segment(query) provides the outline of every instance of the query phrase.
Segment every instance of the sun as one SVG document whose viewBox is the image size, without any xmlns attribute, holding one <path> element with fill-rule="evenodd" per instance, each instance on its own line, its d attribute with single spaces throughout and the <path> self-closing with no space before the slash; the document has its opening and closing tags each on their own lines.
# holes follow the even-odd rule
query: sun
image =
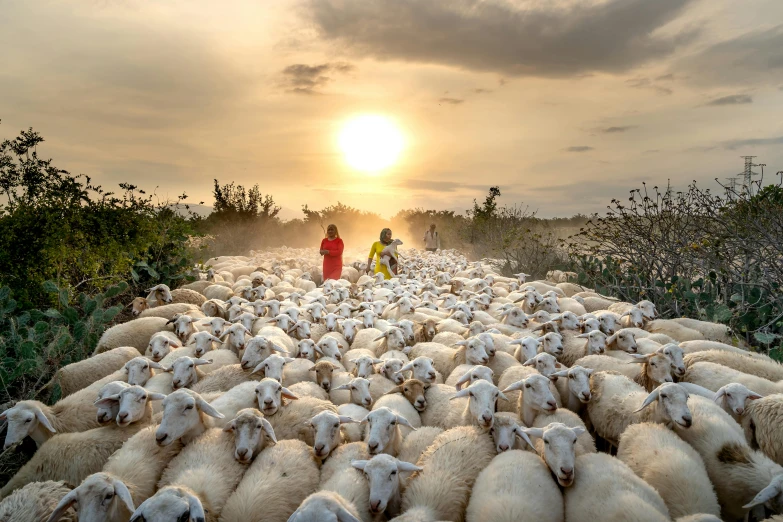
<svg viewBox="0 0 783 522">
<path fill-rule="evenodd" d="M 346 122 L 339 134 L 339 146 L 348 164 L 355 169 L 369 173 L 376 173 L 385 169 L 396 163 L 404 146 L 404 142 L 402 134 L 396 125 L 389 118 L 379 115 L 368 114 L 355 117 Z"/>
</svg>

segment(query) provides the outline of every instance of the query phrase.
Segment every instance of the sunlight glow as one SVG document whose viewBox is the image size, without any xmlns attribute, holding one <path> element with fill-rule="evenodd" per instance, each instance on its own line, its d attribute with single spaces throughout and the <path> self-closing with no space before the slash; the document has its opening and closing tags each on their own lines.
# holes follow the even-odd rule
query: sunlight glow
<svg viewBox="0 0 783 522">
<path fill-rule="evenodd" d="M 397 161 L 404 146 L 402 134 L 395 124 L 388 118 L 378 115 L 362 115 L 351 119 L 343 126 L 339 136 L 339 145 L 348 164 L 355 169 L 369 173 L 375 173 L 391 166 Z"/>
</svg>

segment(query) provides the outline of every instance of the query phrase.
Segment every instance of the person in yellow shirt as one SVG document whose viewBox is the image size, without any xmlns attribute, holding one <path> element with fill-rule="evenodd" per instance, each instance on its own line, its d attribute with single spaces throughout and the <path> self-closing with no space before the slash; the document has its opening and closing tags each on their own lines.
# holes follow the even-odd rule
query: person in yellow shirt
<svg viewBox="0 0 783 522">
<path fill-rule="evenodd" d="M 385 279 L 390 279 L 396 275 L 396 273 L 390 274 L 384 265 L 380 263 L 380 254 L 387 245 L 391 244 L 392 240 L 392 231 L 388 228 L 384 228 L 380 234 L 380 240 L 373 243 L 370 252 L 368 256 L 366 273 L 369 274 L 371 270 L 371 265 L 374 257 L 375 259 L 375 273 L 383 273 Z M 392 266 L 396 269 L 396 263 L 392 262 Z M 395 261 L 396 259 L 396 251 L 395 253 Z"/>
</svg>

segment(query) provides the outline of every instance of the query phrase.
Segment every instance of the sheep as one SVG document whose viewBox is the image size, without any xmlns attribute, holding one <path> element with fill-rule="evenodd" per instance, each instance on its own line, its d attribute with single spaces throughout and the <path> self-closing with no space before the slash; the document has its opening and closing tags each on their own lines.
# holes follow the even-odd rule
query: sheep
<svg viewBox="0 0 783 522">
<path fill-rule="evenodd" d="M 665 503 L 655 489 L 636 476 L 628 466 L 618 459 L 602 453 L 591 453 L 578 457 L 575 464 L 579 472 L 579 478 L 573 486 L 564 490 L 565 520 L 631 520 L 639 522 L 665 522 L 671 520 Z"/>
<path fill-rule="evenodd" d="M 458 392 L 465 383 L 471 383 L 482 379 L 494 384 L 494 373 L 491 368 L 480 365 L 475 365 L 465 364 L 459 366 L 452 371 L 445 383 L 450 386 L 454 386 Z"/>
<path fill-rule="evenodd" d="M 462 522 L 472 487 L 479 474 L 489 463 L 495 455 L 494 445 L 489 435 L 476 427 L 463 426 L 450 429 L 440 434 L 423 454 L 416 465 L 424 469 L 414 473 L 410 478 L 402 499 L 403 515 L 395 518 L 397 522 L 408 521 L 430 521 L 447 520 L 457 522 Z"/>
<path fill-rule="evenodd" d="M 413 344 L 424 342 L 433 342 L 434 338 L 437 333 L 437 322 L 433 317 L 417 324 L 414 333 L 414 337 Z"/>
<path fill-rule="evenodd" d="M 783 465 L 783 443 L 780 439 L 780 419 L 783 412 L 783 395 L 778 394 L 761 397 L 751 391 L 747 398 L 754 399 L 746 403 L 744 414 L 741 420 L 741 424 L 744 430 L 748 444 L 753 448 L 758 448 L 771 459 L 775 462 Z"/>
<path fill-rule="evenodd" d="M 673 382 L 670 359 L 661 353 L 654 353 L 646 355 L 632 354 L 634 358 L 628 363 L 603 355 L 591 355 L 577 360 L 573 364 L 598 371 L 615 371 L 624 375 L 650 392 L 662 383 Z"/>
<path fill-rule="evenodd" d="M 676 433 L 699 453 L 705 465 L 709 478 L 715 489 L 721 508 L 721 519 L 726 520 L 742 520 L 747 514 L 747 510 L 764 504 L 779 513 L 783 494 L 783 468 L 761 453 L 753 450 L 748 446 L 741 430 L 728 414 L 710 400 L 699 396 L 693 396 L 689 405 L 694 418 L 693 426 L 686 430 L 675 427 Z"/>
<path fill-rule="evenodd" d="M 64 513 L 73 506 L 81 522 L 104 521 L 117 522 L 128 520 L 136 509 L 128 489 L 122 481 L 106 473 L 99 472 L 86 477 L 78 487 L 69 492 L 63 497 L 50 517 L 48 522 L 57 522 Z"/>
<path fill-rule="evenodd" d="M 225 320 L 227 316 L 227 310 L 224 302 L 219 300 L 212 299 L 206 301 L 201 305 L 201 309 L 204 314 L 208 317 L 221 318 Z"/>
<path fill-rule="evenodd" d="M 332 452 L 336 448 L 344 442 L 341 426 L 345 424 L 354 423 L 359 423 L 356 419 L 327 410 L 324 410 L 314 416 L 310 421 L 310 428 L 314 431 L 313 440 L 313 448 L 315 457 L 320 460 L 327 458 Z"/>
<path fill-rule="evenodd" d="M 427 404 L 425 393 L 429 386 L 428 385 L 416 379 L 408 379 L 402 384 L 391 389 L 376 401 L 373 410 L 384 406 L 390 408 L 396 413 L 405 417 L 416 428 L 421 427 L 421 421 L 419 413 L 425 411 Z"/>
<path fill-rule="evenodd" d="M 363 472 L 369 484 L 369 511 L 374 515 L 385 513 L 389 518 L 399 514 L 401 502 L 401 476 L 403 472 L 423 471 L 422 468 L 408 462 L 399 460 L 389 455 L 383 454 L 378 454 L 369 459 L 359 459 L 350 461 L 353 467 Z"/>
<path fill-rule="evenodd" d="M 783 381 L 774 382 L 757 376 L 741 372 L 722 365 L 710 362 L 697 362 L 691 364 L 681 380 L 697 384 L 712 391 L 716 391 L 723 386 L 730 383 L 739 383 L 764 396 L 783 392 Z"/>
<path fill-rule="evenodd" d="M 221 520 L 225 522 L 285 522 L 308 496 L 316 491 L 319 483 L 319 470 L 310 448 L 301 440 L 280 440 L 276 444 L 263 450 L 250 466 L 234 492 L 227 500 L 221 514 Z M 313 520 L 306 518 L 302 520 Z"/>
<path fill-rule="evenodd" d="M 335 370 L 345 370 L 340 363 L 333 359 L 322 358 L 308 371 L 315 372 L 316 382 L 321 388 L 327 392 L 331 390 L 333 374 Z"/>
<path fill-rule="evenodd" d="M 674 383 L 664 383 L 648 394 L 643 388 L 626 377 L 617 373 L 600 371 L 592 374 L 590 388 L 592 397 L 587 406 L 588 416 L 597 434 L 617 447 L 621 433 L 630 425 L 642 422 L 654 422 L 664 424 L 668 427 L 678 425 L 688 429 L 692 424 L 692 416 L 687 403 L 690 394 L 684 388 Z"/>
<path fill-rule="evenodd" d="M 110 327 L 102 334 L 92 355 L 96 355 L 110 350 L 115 348 L 128 346 L 136 348 L 141 356 L 148 345 L 150 339 L 155 333 L 166 330 L 172 331 L 171 327 L 167 326 L 168 323 L 166 319 L 157 317 L 145 317 L 136 319 Z"/>
<path fill-rule="evenodd" d="M 647 323 L 644 327 L 645 330 L 652 333 L 662 333 L 674 339 L 679 342 L 698 340 L 704 340 L 705 338 L 699 331 L 689 328 L 671 320 L 657 319 Z"/>
<path fill-rule="evenodd" d="M 308 496 L 291 516 L 287 522 L 361 522 L 358 511 L 354 505 L 337 493 L 332 491 L 319 491 Z"/>
<path fill-rule="evenodd" d="M 238 411 L 231 421 L 226 424 L 223 429 L 234 433 L 235 441 L 234 457 L 237 461 L 247 464 L 265 448 L 270 442 L 277 443 L 274 431 L 271 425 L 256 408 L 245 408 Z"/>
<path fill-rule="evenodd" d="M 749 401 L 762 398 L 763 396 L 749 389 L 744 385 L 736 383 L 731 383 L 721 387 L 712 395 L 712 399 L 739 424 L 741 423 Z M 752 444 L 751 440 L 747 441 Z"/>
<path fill-rule="evenodd" d="M 472 490 L 465 516 L 466 522 L 480 522 L 487 521 L 514 522 L 520 520 L 531 520 L 557 522 L 563 520 L 564 505 L 560 491 L 552 479 L 546 465 L 538 456 L 519 450 L 511 450 L 498 455 L 479 473 Z M 530 494 L 531 490 L 535 490 L 535 494 Z"/>
<path fill-rule="evenodd" d="M 245 370 L 241 367 L 241 364 L 231 364 L 220 368 L 210 373 L 193 385 L 192 390 L 200 394 L 215 392 L 225 392 L 242 383 L 249 381 L 259 381 L 264 377 L 259 373 L 253 373 L 253 369 Z"/>
<path fill-rule="evenodd" d="M 637 476 L 655 488 L 666 504 L 670 514 L 674 518 L 699 513 L 720 515 L 720 507 L 703 462 L 698 453 L 669 429 L 657 424 L 647 423 L 639 423 L 628 427 L 621 435 L 617 458 L 630 467 Z"/>
<path fill-rule="evenodd" d="M 103 386 L 98 393 L 95 403 L 97 407 L 97 412 L 96 416 L 98 423 L 104 425 L 115 420 L 119 411 L 119 402 L 115 401 L 103 401 L 103 399 L 114 395 L 118 395 L 123 389 L 131 386 L 131 384 L 121 381 L 113 381 Z"/>
<path fill-rule="evenodd" d="M 351 402 L 369 409 L 374 403 L 370 393 L 370 381 L 364 378 L 357 377 L 351 379 L 337 386 L 333 386 L 330 392 L 330 396 L 331 400 L 335 405 L 339 405 Z"/>
<path fill-rule="evenodd" d="M 361 519 L 369 522 L 375 518 L 370 513 L 369 497 L 370 491 L 369 484 L 362 475 L 362 472 L 352 465 L 353 461 L 370 459 L 367 446 L 364 442 L 355 442 L 338 447 L 322 466 L 319 490 L 326 492 L 332 492 L 343 498 L 355 508 Z"/>
<path fill-rule="evenodd" d="M 730 329 L 725 325 L 716 323 L 687 318 L 675 318 L 670 320 L 685 327 L 699 332 L 705 339 L 730 344 L 732 344 L 732 337 L 730 333 Z"/>
<path fill-rule="evenodd" d="M 133 513 L 131 520 L 159 521 L 172 520 L 189 520 L 200 521 L 205 520 L 209 508 L 205 509 L 197 493 L 186 486 L 167 486 L 162 488 L 152 497 L 144 501 Z M 208 520 L 215 520 L 213 517 Z"/>
<path fill-rule="evenodd" d="M 157 444 L 163 446 L 171 444 L 177 440 L 181 440 L 183 444 L 187 444 L 205 431 L 208 427 L 205 415 L 222 420 L 225 416 L 207 402 L 197 393 L 191 390 L 183 388 L 173 392 L 163 400 L 163 415 L 155 435 Z"/>
<path fill-rule="evenodd" d="M 399 449 L 402 441 L 405 435 L 402 430 L 401 426 L 415 430 L 415 427 L 404 417 L 387 407 L 382 407 L 372 410 L 360 423 L 366 425 L 365 432 L 365 441 L 371 454 L 385 453 L 395 456 L 399 453 Z"/>
<path fill-rule="evenodd" d="M 82 432 L 61 434 L 49 439 L 0 491 L 0 499 L 29 482 L 40 480 L 64 480 L 71 484 L 78 484 L 86 477 L 100 470 L 112 454 L 122 446 L 125 441 L 148 424 L 152 416 L 152 411 L 149 401 L 163 399 L 161 395 L 149 393 L 139 386 L 132 386 L 122 390 L 119 394 L 102 400 L 118 400 L 120 404 L 116 425 L 96 428 Z M 73 459 L 64 459 L 63 455 L 73 455 Z"/>
<path fill-rule="evenodd" d="M 517 410 L 522 421 L 527 426 L 531 426 L 538 412 L 547 413 L 553 413 L 558 406 L 559 393 L 557 399 L 550 386 L 553 387 L 549 379 L 532 370 L 533 373 L 529 373 L 523 379 L 515 381 L 502 388 L 502 394 L 520 390 L 517 400 Z M 505 379 L 501 379 L 501 385 L 505 385 L 507 381 L 518 376 L 513 374 L 505 375 Z M 510 395 L 509 402 L 514 400 Z"/>
<path fill-rule="evenodd" d="M 462 340 L 455 344 L 460 347 L 455 350 L 444 345 L 436 343 L 419 343 L 412 347 L 409 355 L 413 358 L 424 356 L 431 358 L 436 369 L 441 375 L 448 376 L 459 364 L 486 364 L 490 361 L 486 350 L 486 346 L 480 339 L 472 338 L 474 339 Z"/>
<path fill-rule="evenodd" d="M 61 498 L 70 494 L 71 488 L 62 481 L 44 481 L 31 483 L 16 491 L 0 503 L 0 520 L 11 522 L 41 522 L 45 521 L 52 522 L 77 522 L 77 516 L 74 512 L 68 510 L 70 506 L 60 509 L 58 503 Z"/>
<path fill-rule="evenodd" d="M 750 352 L 747 350 L 723 343 L 715 341 L 703 340 L 696 340 L 692 341 L 688 341 L 678 342 L 679 346 L 683 349 L 686 354 L 694 353 L 709 350 L 718 350 L 734 352 L 754 358 L 769 362 L 774 362 L 770 357 L 759 353 Z"/>
<path fill-rule="evenodd" d="M 255 391 L 259 408 L 272 425 L 278 439 L 299 439 L 304 441 L 311 447 L 314 443 L 312 430 L 310 428 L 310 421 L 314 416 L 322 411 L 330 411 L 337 414 L 337 408 L 330 402 L 310 397 L 304 397 L 298 398 L 276 381 L 272 379 L 265 378 L 256 386 Z M 283 403 L 283 398 L 291 399 L 288 403 Z"/>
<path fill-rule="evenodd" d="M 751 356 L 748 351 L 745 354 L 720 350 L 707 350 L 688 354 L 684 358 L 686 367 L 697 362 L 708 362 L 720 364 L 741 372 L 749 374 L 772 381 L 778 381 L 783 380 L 783 365 L 772 361 L 768 362 Z"/>
<path fill-rule="evenodd" d="M 581 298 L 581 304 L 584 306 L 585 310 L 589 313 L 595 312 L 601 310 L 605 310 L 615 302 L 615 301 L 601 297 L 589 296 L 583 297 L 577 294 L 571 298 Z"/>
<path fill-rule="evenodd" d="M 576 361 L 586 356 L 602 354 L 606 348 L 607 335 L 600 331 L 592 331 L 587 333 L 577 335 L 573 337 L 569 336 L 564 339 L 562 355 L 558 356 L 558 360 L 565 366 L 570 367 L 577 363 Z M 580 339 L 587 339 L 586 343 Z"/>
<path fill-rule="evenodd" d="M 59 384 L 61 391 L 61 397 L 66 397 L 113 373 L 122 368 L 125 364 L 139 355 L 135 347 L 118 347 L 80 361 L 69 364 L 57 370 L 52 380 L 46 387 L 49 387 L 54 384 Z"/>
<path fill-rule="evenodd" d="M 222 301 L 226 301 L 235 294 L 232 289 L 218 284 L 214 284 L 205 288 L 202 293 L 208 300 L 214 299 Z"/>
<path fill-rule="evenodd" d="M 59 434 L 86 431 L 100 426 L 97 417 L 97 408 L 93 403 L 95 396 L 96 390 L 85 388 L 59 401 L 52 406 L 48 406 L 39 401 L 31 400 L 20 401 L 10 408 L 0 414 L 0 421 L 8 421 L 4 450 L 21 441 L 29 435 L 36 443 L 39 448 L 55 434 Z"/>
<path fill-rule="evenodd" d="M 167 304 L 149 309 L 144 298 L 138 297 L 132 303 L 133 315 L 140 318 L 149 317 L 160 317 L 168 320 L 173 318 L 176 315 L 188 313 L 193 311 L 200 310 L 201 305 L 197 305 L 186 303 L 177 303 Z"/>
<path fill-rule="evenodd" d="M 428 383 L 442 382 L 442 375 L 437 372 L 436 371 L 432 357 L 419 356 L 413 359 L 399 370 L 400 373 L 411 371 L 410 377 L 420 380 L 423 382 Z"/>
</svg>

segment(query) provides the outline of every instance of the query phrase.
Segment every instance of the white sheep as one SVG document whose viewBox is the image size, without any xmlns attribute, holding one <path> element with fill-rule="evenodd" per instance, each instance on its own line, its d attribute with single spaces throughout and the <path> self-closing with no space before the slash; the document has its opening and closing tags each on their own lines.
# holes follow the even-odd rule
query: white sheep
<svg viewBox="0 0 783 522">
<path fill-rule="evenodd" d="M 423 468 L 385 454 L 378 454 L 369 459 L 358 459 L 350 461 L 353 467 L 363 472 L 369 484 L 369 510 L 374 515 L 385 513 L 389 518 L 398 515 L 400 511 L 401 501 L 401 476 L 405 472 L 421 471 Z"/>
<path fill-rule="evenodd" d="M 576 413 L 580 413 L 591 399 L 590 384 L 590 377 L 594 370 L 576 365 L 570 368 L 551 374 L 549 378 L 558 378 L 555 382 L 558 391 L 563 405 L 569 410 Z"/>
<path fill-rule="evenodd" d="M 688 368 L 682 380 L 696 384 L 713 391 L 717 391 L 721 387 L 731 383 L 739 383 L 764 396 L 783 392 L 783 381 L 771 381 L 754 375 L 741 372 L 719 364 L 708 362 L 695 362 Z"/>
<path fill-rule="evenodd" d="M 166 330 L 172 331 L 171 327 L 167 326 L 168 322 L 165 318 L 153 317 L 145 317 L 136 319 L 110 327 L 100 337 L 93 355 L 96 355 L 115 348 L 126 346 L 131 346 L 138 350 L 140 355 L 143 355 L 144 351 L 147 347 L 150 339 L 155 333 Z"/>
<path fill-rule="evenodd" d="M 511 410 L 517 412 L 525 426 L 531 426 L 536 416 L 540 413 L 553 413 L 558 407 L 559 394 L 550 379 L 527 367 L 521 367 L 525 371 L 515 368 L 504 375 L 499 382 L 503 393 L 508 395 L 508 404 L 512 405 Z M 520 391 L 517 397 L 510 393 Z M 514 380 L 521 376 L 521 380 Z"/>
<path fill-rule="evenodd" d="M 371 454 L 385 453 L 395 456 L 399 453 L 399 448 L 406 433 L 403 433 L 402 427 L 415 431 L 415 427 L 404 417 L 387 407 L 381 407 L 371 411 L 365 418 L 361 420 L 361 424 L 366 424 L 365 433 L 365 441 Z"/>
<path fill-rule="evenodd" d="M 311 397 L 297 397 L 275 380 L 266 378 L 256 385 L 255 391 L 259 409 L 264 413 L 265 417 L 272 425 L 278 439 L 301 439 L 311 446 L 314 442 L 310 422 L 313 417 L 322 411 L 330 411 L 337 414 L 337 408 L 330 402 L 321 400 Z M 284 403 L 283 398 L 290 399 Z"/>
<path fill-rule="evenodd" d="M 414 473 L 409 480 L 407 488 L 403 493 L 402 504 L 403 514 L 393 519 L 400 522 L 423 520 L 434 521 L 443 520 L 462 522 L 472 487 L 479 474 L 490 462 L 496 454 L 494 446 L 490 436 L 478 427 L 462 426 L 447 430 L 438 435 L 416 464 L 424 469 Z"/>
<path fill-rule="evenodd" d="M 562 355 L 558 356 L 558 360 L 567 367 L 571 367 L 580 359 L 586 356 L 602 354 L 606 348 L 607 335 L 600 331 L 596 330 L 581 334 L 574 336 L 567 336 L 564 338 Z M 586 341 L 581 340 L 586 338 Z"/>
<path fill-rule="evenodd" d="M 318 486 L 320 477 L 318 466 L 310 448 L 301 440 L 280 440 L 279 442 L 261 452 L 250 466 L 235 491 L 228 499 L 221 514 L 221 520 L 227 522 L 246 522 L 285 521 L 309 495 L 315 492 Z M 302 520 L 312 520 L 310 517 Z"/>
<path fill-rule="evenodd" d="M 138 351 L 133 347 L 126 346 L 115 348 L 85 359 L 67 365 L 57 370 L 52 381 L 47 387 L 54 384 L 59 384 L 61 391 L 61 397 L 65 397 L 88 386 L 93 383 L 121 369 L 127 363 L 139 355 Z"/>
<path fill-rule="evenodd" d="M 531 453 L 512 449 L 497 456 L 479 474 L 473 487 L 465 518 L 466 522 L 482 522 L 486 521 L 511 522 L 522 520 L 530 520 L 554 522 L 563 521 L 564 508 L 562 495 L 552 478 L 546 465 L 539 457 Z"/>
<path fill-rule="evenodd" d="M 370 457 L 366 443 L 361 442 L 354 442 L 338 447 L 324 463 L 321 470 L 321 481 L 319 487 L 320 491 L 326 491 L 335 493 L 344 499 L 353 506 L 361 519 L 370 522 L 375 518 L 371 515 L 369 503 L 370 488 L 367 480 L 362 476 L 362 472 L 353 466 L 352 462 L 358 460 L 366 460 Z"/>
<path fill-rule="evenodd" d="M 361 522 L 358 511 L 353 504 L 334 491 L 318 491 L 308 496 L 291 516 L 287 522 Z"/>
<path fill-rule="evenodd" d="M 646 355 L 630 354 L 633 358 L 627 362 L 603 355 L 591 355 L 581 358 L 574 362 L 574 365 L 592 369 L 596 371 L 615 371 L 624 375 L 650 392 L 662 383 L 673 382 L 673 378 L 671 374 L 671 360 L 660 352 Z"/>
<path fill-rule="evenodd" d="M 783 415 L 783 395 L 777 394 L 762 398 L 750 391 L 748 399 L 755 399 L 747 402 L 741 421 L 748 443 L 754 448 L 758 448 L 771 459 L 779 464 L 783 464 L 783 442 L 780 436 L 780 420 Z"/>
<path fill-rule="evenodd" d="M 77 522 L 77 514 L 69 510 L 70 505 L 60 508 L 58 502 L 62 498 L 70 493 L 71 488 L 61 481 L 45 481 L 31 483 L 15 491 L 0 503 L 0 520 L 19 522 Z"/>
<path fill-rule="evenodd" d="M 628 427 L 621 435 L 617 457 L 631 468 L 637 476 L 655 488 L 665 502 L 672 517 L 675 518 L 698 513 L 720 515 L 720 507 L 702 459 L 694 449 L 670 430 L 658 424 L 640 423 Z"/>
<path fill-rule="evenodd" d="M 721 350 L 707 350 L 688 354 L 684 358 L 685 365 L 689 366 L 697 362 L 709 362 L 723 365 L 738 371 L 749 374 L 772 381 L 778 381 L 783 380 L 783 365 L 773 361 L 768 361 L 752 356 L 750 352 L 742 353 L 732 352 Z"/>
<path fill-rule="evenodd" d="M 494 383 L 494 373 L 491 368 L 481 365 L 475 365 L 465 364 L 457 367 L 453 370 L 446 381 L 445 385 L 454 386 L 458 392 L 464 384 L 469 383 L 471 384 L 478 380 L 486 380 L 487 382 Z"/>
</svg>

